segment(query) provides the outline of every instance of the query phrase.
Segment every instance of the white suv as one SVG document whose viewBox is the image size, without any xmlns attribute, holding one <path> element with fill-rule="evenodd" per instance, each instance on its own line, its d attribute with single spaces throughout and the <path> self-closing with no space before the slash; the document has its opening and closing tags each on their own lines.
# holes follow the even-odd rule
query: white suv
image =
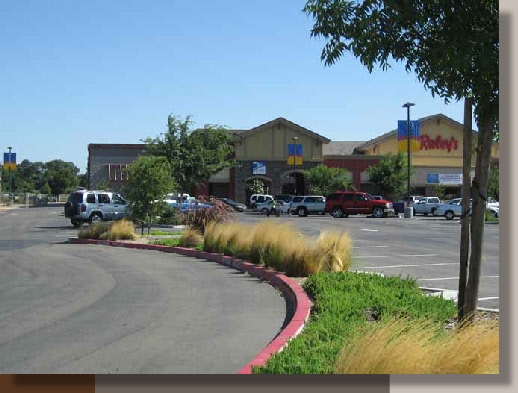
<svg viewBox="0 0 518 393">
<path fill-rule="evenodd" d="M 321 196 L 296 196 L 292 198 L 290 205 L 289 211 L 294 214 L 296 214 L 300 217 L 304 217 L 310 214 L 325 214 L 325 197 Z"/>
<path fill-rule="evenodd" d="M 269 201 L 273 200 L 274 199 L 273 196 L 265 194 L 252 194 L 250 198 L 250 206 L 253 210 L 259 204 Z"/>
<path fill-rule="evenodd" d="M 95 191 L 79 190 L 71 193 L 65 205 L 65 217 L 70 218 L 72 224 L 76 227 L 80 226 L 83 222 L 88 222 L 93 223 L 102 220 L 117 220 L 125 217 L 127 204 L 125 200 L 120 195 L 116 193 L 104 191 Z"/>
</svg>

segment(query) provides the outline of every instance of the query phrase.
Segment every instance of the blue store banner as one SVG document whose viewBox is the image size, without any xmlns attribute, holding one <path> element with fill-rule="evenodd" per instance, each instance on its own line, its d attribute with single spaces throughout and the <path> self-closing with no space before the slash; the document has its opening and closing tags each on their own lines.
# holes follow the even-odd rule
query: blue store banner
<svg viewBox="0 0 518 393">
<path fill-rule="evenodd" d="M 4 168 L 5 170 L 9 170 L 9 168 L 12 170 L 16 170 L 16 153 L 10 152 L 12 153 L 4 153 Z"/>
</svg>

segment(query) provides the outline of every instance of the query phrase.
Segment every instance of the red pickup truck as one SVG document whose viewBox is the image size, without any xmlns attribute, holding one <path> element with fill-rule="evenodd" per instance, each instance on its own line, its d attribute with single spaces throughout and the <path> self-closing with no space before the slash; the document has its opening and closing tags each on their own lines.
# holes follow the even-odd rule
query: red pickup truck
<svg viewBox="0 0 518 393">
<path fill-rule="evenodd" d="M 379 218 L 388 216 L 390 214 L 394 214 L 393 204 L 389 201 L 385 200 L 377 200 L 371 199 L 369 194 L 361 192 L 351 191 L 343 191 L 330 194 L 326 199 L 325 213 L 330 213 L 334 218 L 347 217 L 351 214 L 371 214 L 375 217 Z"/>
</svg>

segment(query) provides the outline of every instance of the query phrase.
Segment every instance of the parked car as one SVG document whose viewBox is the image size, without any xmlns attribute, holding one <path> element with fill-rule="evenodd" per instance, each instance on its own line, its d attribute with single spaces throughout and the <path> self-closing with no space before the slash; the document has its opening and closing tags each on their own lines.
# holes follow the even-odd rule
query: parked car
<svg viewBox="0 0 518 393">
<path fill-rule="evenodd" d="M 452 220 L 455 216 L 460 217 L 462 214 L 462 198 L 456 198 L 444 203 L 439 204 L 435 212 L 435 215 L 440 216 L 444 216 L 448 220 Z M 471 199 L 470 201 L 470 209 L 471 207 Z M 471 210 L 470 213 L 471 216 Z"/>
<path fill-rule="evenodd" d="M 239 203 L 229 198 L 221 198 L 220 200 L 231 207 L 235 210 L 239 212 L 243 212 L 247 209 L 246 206 L 246 205 Z"/>
<path fill-rule="evenodd" d="M 94 223 L 103 220 L 117 220 L 125 217 L 127 204 L 125 200 L 118 194 L 113 192 L 88 190 L 79 190 L 71 193 L 64 207 L 65 217 L 70 218 L 72 225 L 77 227 L 86 222 Z"/>
<path fill-rule="evenodd" d="M 438 207 L 441 203 L 440 199 L 436 197 L 422 197 L 418 202 L 413 205 L 414 214 L 421 214 L 426 215 L 430 214 L 435 215 Z"/>
<path fill-rule="evenodd" d="M 333 193 L 327 197 L 325 209 L 325 213 L 330 213 L 334 218 L 348 217 L 348 215 L 365 214 L 371 214 L 375 217 L 379 218 L 394 214 L 394 211 L 392 202 L 385 200 L 374 200 L 370 198 L 369 194 L 353 191 L 343 191 Z"/>
<path fill-rule="evenodd" d="M 422 200 L 420 199 L 425 197 L 424 196 L 414 195 L 415 196 L 410 196 L 410 200 L 408 197 L 406 197 L 402 200 L 406 203 L 407 203 L 408 207 L 412 206 L 419 202 L 419 200 Z"/>
<path fill-rule="evenodd" d="M 383 200 L 383 197 L 381 196 L 376 195 L 374 196 L 370 195 L 370 198 L 373 200 Z"/>
<path fill-rule="evenodd" d="M 499 208 L 499 201 L 497 201 L 493 198 L 492 197 L 488 197 L 487 200 L 487 206 L 490 207 L 494 207 Z"/>
<path fill-rule="evenodd" d="M 268 214 L 266 213 L 271 210 L 272 206 L 273 200 L 269 200 L 267 201 L 257 205 L 254 211 L 261 212 L 264 214 Z M 275 209 L 280 211 L 281 213 L 288 214 L 289 212 L 290 204 L 282 200 L 277 200 L 275 201 L 276 205 Z"/>
<path fill-rule="evenodd" d="M 256 205 L 264 202 L 269 200 L 273 200 L 274 199 L 271 195 L 263 194 L 252 194 L 250 198 L 250 208 L 255 209 Z"/>
<path fill-rule="evenodd" d="M 168 205 L 168 206 L 175 209 L 179 209 L 182 212 L 186 212 L 195 210 L 199 209 L 210 208 L 214 207 L 212 205 L 195 201 L 193 202 L 180 202 L 173 200 L 168 200 L 166 201 Z"/>
<path fill-rule="evenodd" d="M 325 197 L 321 196 L 295 196 L 290 203 L 289 210 L 292 214 L 296 214 L 300 217 L 304 217 L 310 214 L 325 214 Z"/>
<path fill-rule="evenodd" d="M 294 196 L 292 195 L 283 194 L 281 195 L 275 195 L 274 199 L 277 201 L 283 201 L 287 203 L 290 203 Z"/>
</svg>

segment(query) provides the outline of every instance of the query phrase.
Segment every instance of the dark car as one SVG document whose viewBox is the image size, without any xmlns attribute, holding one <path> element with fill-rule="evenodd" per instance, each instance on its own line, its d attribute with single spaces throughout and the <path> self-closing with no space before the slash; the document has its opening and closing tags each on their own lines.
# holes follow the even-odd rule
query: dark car
<svg viewBox="0 0 518 393">
<path fill-rule="evenodd" d="M 231 199 L 227 198 L 221 198 L 221 201 L 230 206 L 235 210 L 241 212 L 245 211 L 246 210 L 246 206 Z"/>
</svg>

